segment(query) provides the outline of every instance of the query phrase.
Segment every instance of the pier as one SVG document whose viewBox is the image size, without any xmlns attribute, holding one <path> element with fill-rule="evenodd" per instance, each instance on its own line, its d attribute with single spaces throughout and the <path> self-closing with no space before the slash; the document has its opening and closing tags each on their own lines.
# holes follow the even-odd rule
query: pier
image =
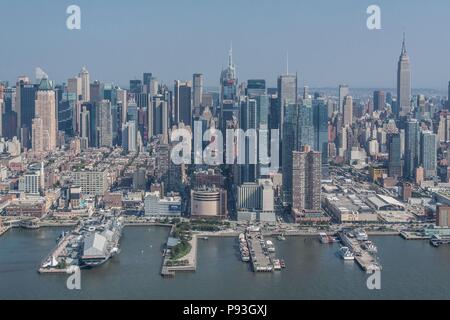
<svg viewBox="0 0 450 320">
<path fill-rule="evenodd" d="M 353 252 L 355 259 L 358 264 L 364 271 L 369 272 L 377 270 L 382 270 L 381 264 L 379 263 L 377 255 L 369 252 L 361 247 L 361 243 L 357 239 L 349 237 L 345 232 L 339 232 L 339 236 L 343 244 L 349 248 Z"/>
<path fill-rule="evenodd" d="M 259 232 L 248 232 L 246 235 L 249 251 L 250 249 L 250 256 L 253 269 L 254 272 L 270 272 L 274 271 L 274 267 L 271 258 L 269 254 L 265 252 L 265 244 L 263 235 Z"/>
<path fill-rule="evenodd" d="M 62 256 L 64 256 L 66 249 L 67 246 L 74 237 L 74 235 L 73 234 L 69 234 L 59 241 L 59 242 L 52 252 L 42 261 L 38 270 L 39 274 L 48 274 L 63 273 L 67 273 L 67 268 L 58 268 L 58 266 L 54 266 L 46 267 L 45 266 L 49 261 L 51 262 L 54 260 L 58 261 L 56 260 Z"/>
<path fill-rule="evenodd" d="M 440 236 L 436 235 L 431 238 L 430 243 L 432 245 L 435 247 L 439 247 L 441 245 L 446 245 L 450 244 L 450 236 Z"/>
<path fill-rule="evenodd" d="M 171 259 L 171 251 L 167 242 L 166 248 L 163 254 L 163 260 L 161 268 L 161 277 L 174 277 L 177 272 L 195 272 L 197 269 L 197 265 L 198 235 L 193 235 L 191 240 L 189 242 L 191 249 L 189 253 L 180 259 L 174 260 Z M 172 236 L 175 227 L 172 227 L 169 238 Z"/>
<path fill-rule="evenodd" d="M 400 233 L 400 235 L 401 237 L 406 240 L 427 240 L 431 239 L 431 236 L 426 236 L 422 234 L 417 232 L 412 232 L 404 231 Z"/>
</svg>

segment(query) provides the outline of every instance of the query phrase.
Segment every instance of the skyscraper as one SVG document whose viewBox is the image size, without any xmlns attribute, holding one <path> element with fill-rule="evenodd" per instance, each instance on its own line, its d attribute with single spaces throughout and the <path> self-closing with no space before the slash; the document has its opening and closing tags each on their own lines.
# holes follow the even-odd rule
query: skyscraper
<svg viewBox="0 0 450 320">
<path fill-rule="evenodd" d="M 174 124 L 178 124 L 182 122 L 186 125 L 191 126 L 192 120 L 192 107 L 191 102 L 192 83 L 189 81 L 183 82 L 176 79 L 174 89 L 174 111 L 173 118 Z"/>
<path fill-rule="evenodd" d="M 116 91 L 116 96 L 117 102 L 116 100 L 117 105 L 121 108 L 119 108 L 121 111 L 121 124 L 125 124 L 127 121 L 128 102 L 127 91 L 123 89 L 119 88 L 117 88 Z"/>
<path fill-rule="evenodd" d="M 201 74 L 194 74 L 193 77 L 193 106 L 194 110 L 200 114 L 200 109 L 202 105 L 203 89 L 203 75 Z"/>
<path fill-rule="evenodd" d="M 301 152 L 295 151 L 293 153 L 293 159 L 292 172 L 288 172 L 287 174 L 292 174 L 292 190 L 295 190 L 292 197 L 293 199 L 292 208 L 295 221 L 303 214 L 309 211 L 317 212 L 321 212 L 321 163 L 322 161 L 320 152 L 312 151 L 309 146 L 305 146 Z"/>
<path fill-rule="evenodd" d="M 415 171 L 418 166 L 419 160 L 419 123 L 416 119 L 412 119 L 406 123 L 405 136 L 405 153 L 404 174 L 404 178 L 408 180 L 412 180 L 415 175 Z"/>
<path fill-rule="evenodd" d="M 68 79 L 67 90 L 68 93 L 70 94 L 74 94 L 76 97 L 76 101 L 82 101 L 83 97 L 82 95 L 82 91 L 81 78 L 79 77 L 76 77 Z"/>
<path fill-rule="evenodd" d="M 279 117 L 280 121 L 279 126 L 280 132 L 283 132 L 283 126 L 285 122 L 285 110 L 288 105 L 297 103 L 298 91 L 298 80 L 297 75 L 291 75 L 288 73 L 285 75 L 281 75 L 278 79 L 278 97 Z"/>
<path fill-rule="evenodd" d="M 313 114 L 312 103 L 311 99 L 305 99 L 301 105 L 299 105 L 297 121 L 297 133 L 296 150 L 302 150 L 302 147 L 307 145 L 312 147 L 314 144 L 314 137 Z"/>
<path fill-rule="evenodd" d="M 87 67 L 83 67 L 79 75 L 79 76 L 81 79 L 81 90 L 82 102 L 89 102 L 90 100 L 90 77 L 89 73 L 86 68 Z"/>
<path fill-rule="evenodd" d="M 251 79 L 247 81 L 247 95 L 252 98 L 262 95 L 266 94 L 266 81 L 262 79 Z"/>
<path fill-rule="evenodd" d="M 51 83 L 48 79 L 44 78 L 43 77 L 36 93 L 35 110 L 35 118 L 42 118 L 43 150 L 46 151 L 52 151 L 56 149 L 57 143 L 57 121 L 56 98 L 55 92 Z"/>
<path fill-rule="evenodd" d="M 314 134 L 314 149 L 322 154 L 322 177 L 328 177 L 329 173 L 328 147 L 329 140 L 328 137 L 328 107 L 325 99 L 321 98 L 313 99 L 313 112 Z"/>
<path fill-rule="evenodd" d="M 44 144 L 43 137 L 44 139 L 43 132 L 43 123 L 41 118 L 34 118 L 32 122 L 32 149 L 35 154 L 39 154 L 43 152 L 44 152 Z"/>
<path fill-rule="evenodd" d="M 237 99 L 237 84 L 238 80 L 236 74 L 236 70 L 235 66 L 233 62 L 233 52 L 232 47 L 229 52 L 228 61 L 228 67 L 222 71 L 220 79 L 221 87 L 221 98 L 220 100 L 221 104 L 226 100 L 233 100 L 233 101 Z"/>
<path fill-rule="evenodd" d="M 153 74 L 148 72 L 143 74 L 143 92 L 149 94 L 150 94 L 152 83 Z"/>
<path fill-rule="evenodd" d="M 82 110 L 80 113 L 80 121 L 79 119 L 80 126 L 80 130 L 79 134 L 81 139 L 81 148 L 83 149 L 87 149 L 90 145 L 90 139 L 91 135 L 90 130 L 91 132 L 90 119 L 90 111 L 85 107 L 87 106 L 83 106 Z"/>
<path fill-rule="evenodd" d="M 136 152 L 137 150 L 136 135 L 137 137 L 136 130 L 136 125 L 134 121 L 130 121 L 122 125 L 122 145 L 124 149 L 128 152 Z"/>
<path fill-rule="evenodd" d="M 338 109 L 339 113 L 343 114 L 344 105 L 344 101 L 345 97 L 349 95 L 349 86 L 344 84 L 340 85 L 339 86 L 339 104 Z"/>
<path fill-rule="evenodd" d="M 18 130 L 17 134 L 19 137 L 21 142 L 24 147 L 30 147 L 31 143 L 30 139 L 31 133 L 32 121 L 35 117 L 35 108 L 36 94 L 37 86 L 31 84 L 27 77 L 22 77 L 18 79 L 16 93 L 16 105 L 18 124 L 17 128 Z"/>
<path fill-rule="evenodd" d="M 437 173 L 436 171 L 437 165 L 437 136 L 433 132 L 429 131 L 422 131 L 420 137 L 420 165 L 424 168 L 424 172 L 425 178 L 435 177 Z"/>
<path fill-rule="evenodd" d="M 257 178 L 257 164 L 256 166 L 257 155 L 256 132 L 258 128 L 257 117 L 257 113 L 258 109 L 256 100 L 247 97 L 241 102 L 240 123 L 240 127 L 245 131 L 250 129 L 254 129 L 255 135 L 255 143 L 253 146 L 251 143 L 251 137 L 245 137 L 245 149 L 239 152 L 245 152 L 245 164 L 240 165 L 241 173 L 241 183 L 250 182 L 255 182 Z"/>
<path fill-rule="evenodd" d="M 98 135 L 97 133 L 98 141 L 97 147 L 112 147 L 112 121 L 111 102 L 108 100 L 103 100 L 96 105 L 96 109 L 97 115 L 96 114 L 97 125 Z"/>
<path fill-rule="evenodd" d="M 169 142 L 168 141 L 169 115 L 168 103 L 163 95 L 158 95 L 153 97 L 153 103 L 152 108 L 149 112 L 149 119 L 148 117 L 149 125 L 149 132 L 152 132 L 152 136 L 162 135 L 165 143 Z"/>
<path fill-rule="evenodd" d="M 380 111 L 384 110 L 384 109 L 386 102 L 385 92 L 383 91 L 375 91 L 373 95 L 373 102 L 374 110 L 376 111 Z"/>
<path fill-rule="evenodd" d="M 135 94 L 140 94 L 142 91 L 142 81 L 140 80 L 130 80 L 130 93 Z"/>
<path fill-rule="evenodd" d="M 285 123 L 283 127 L 282 138 L 283 142 L 281 150 L 282 156 L 282 160 L 281 160 L 283 171 L 282 180 L 283 194 L 283 201 L 287 204 L 292 204 L 292 177 L 293 151 L 297 151 L 298 121 L 298 112 L 299 107 L 298 104 L 290 104 L 286 106 L 285 115 Z"/>
<path fill-rule="evenodd" d="M 353 122 L 353 100 L 351 96 L 347 96 L 344 98 L 343 113 L 343 126 L 351 126 Z"/>
<path fill-rule="evenodd" d="M 102 100 L 103 100 L 102 85 L 99 80 L 95 80 L 91 85 L 90 83 L 90 101 L 94 103 L 99 102 Z"/>
<path fill-rule="evenodd" d="M 450 109 L 450 82 L 449 80 L 448 86 L 448 90 L 447 103 L 447 109 Z"/>
<path fill-rule="evenodd" d="M 406 50 L 405 37 L 403 39 L 401 55 L 400 55 L 398 63 L 397 78 L 397 116 L 404 116 L 408 114 L 411 110 L 411 74 L 410 59 L 408 55 Z"/>
<path fill-rule="evenodd" d="M 401 150 L 401 143 L 400 134 L 396 133 L 398 134 L 393 134 L 389 135 L 388 140 L 389 164 L 388 171 L 389 177 L 392 177 L 397 178 L 402 176 Z"/>
</svg>

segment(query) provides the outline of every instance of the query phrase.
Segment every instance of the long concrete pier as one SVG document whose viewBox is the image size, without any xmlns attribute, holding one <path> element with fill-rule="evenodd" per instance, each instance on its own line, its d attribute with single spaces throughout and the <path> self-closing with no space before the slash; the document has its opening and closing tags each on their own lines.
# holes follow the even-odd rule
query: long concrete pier
<svg viewBox="0 0 450 320">
<path fill-rule="evenodd" d="M 360 243 L 356 238 L 351 238 L 344 232 L 339 232 L 339 236 L 343 244 L 349 248 L 355 256 L 355 260 L 362 269 L 367 272 L 378 270 L 382 271 L 382 267 L 377 258 L 376 254 L 371 254 L 366 250 L 362 248 Z"/>
<path fill-rule="evenodd" d="M 251 261 L 254 272 L 272 272 L 274 269 L 270 256 L 264 252 L 265 246 L 264 238 L 262 234 L 258 232 L 248 232 L 246 236 L 247 241 L 250 252 Z"/>
</svg>

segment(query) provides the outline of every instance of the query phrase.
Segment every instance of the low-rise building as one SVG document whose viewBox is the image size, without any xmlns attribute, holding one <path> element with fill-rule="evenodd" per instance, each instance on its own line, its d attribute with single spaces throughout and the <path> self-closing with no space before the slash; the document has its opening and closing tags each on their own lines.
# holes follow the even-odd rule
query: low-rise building
<svg viewBox="0 0 450 320">
<path fill-rule="evenodd" d="M 324 196 L 324 206 L 327 211 L 340 223 L 355 222 L 378 222 L 378 216 L 375 210 L 370 207 L 361 199 L 356 195 L 328 194 Z"/>
<path fill-rule="evenodd" d="M 154 216 L 161 217 L 159 216 L 173 217 L 177 217 L 181 216 L 181 197 L 177 196 L 167 197 L 161 197 L 160 192 L 156 191 L 151 193 L 146 194 L 144 202 L 145 208 L 145 216 Z"/>
<path fill-rule="evenodd" d="M 201 189 L 191 190 L 191 217 L 216 218 L 224 218 L 228 216 L 227 201 L 227 194 L 226 190 L 218 188 L 199 188 Z"/>
<path fill-rule="evenodd" d="M 108 174 L 106 170 L 101 171 L 79 171 L 73 172 L 72 177 L 74 185 L 80 186 L 83 194 L 93 196 L 103 196 L 109 187 L 108 178 Z"/>
</svg>

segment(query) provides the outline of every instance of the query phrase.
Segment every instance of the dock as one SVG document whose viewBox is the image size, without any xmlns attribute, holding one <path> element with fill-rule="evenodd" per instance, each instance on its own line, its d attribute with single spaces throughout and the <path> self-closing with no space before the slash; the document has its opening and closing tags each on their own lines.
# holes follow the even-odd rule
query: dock
<svg viewBox="0 0 450 320">
<path fill-rule="evenodd" d="M 400 234 L 401 237 L 406 240 L 430 240 L 431 238 L 431 236 L 426 236 L 420 233 L 416 232 L 402 231 Z"/>
<path fill-rule="evenodd" d="M 247 241 L 250 252 L 250 257 L 252 266 L 254 272 L 274 272 L 274 267 L 270 255 L 265 253 L 265 244 L 263 235 L 259 232 L 247 232 L 246 237 Z"/>
<path fill-rule="evenodd" d="M 370 272 L 378 270 L 381 271 L 382 267 L 376 254 L 371 253 L 361 247 L 361 243 L 357 239 L 349 237 L 345 232 L 338 232 L 339 236 L 343 244 L 349 248 L 355 256 L 355 260 L 362 269 L 367 272 Z"/>
<path fill-rule="evenodd" d="M 450 244 L 450 236 L 440 236 L 436 235 L 431 238 L 430 243 L 432 245 L 435 247 L 439 247 L 441 245 L 446 245 Z"/>
<path fill-rule="evenodd" d="M 161 268 L 161 276 L 167 278 L 174 277 L 177 272 L 195 272 L 197 269 L 197 264 L 198 236 L 193 234 L 192 240 L 189 242 L 191 246 L 191 251 L 185 256 L 173 262 L 170 257 L 170 250 L 165 249 L 163 256 L 163 260 Z M 180 263 L 185 262 L 187 263 Z"/>
<path fill-rule="evenodd" d="M 45 259 L 43 259 L 38 270 L 39 274 L 48 274 L 67 273 L 67 268 L 59 268 L 56 266 L 48 267 L 44 267 L 45 264 L 49 261 L 54 260 L 52 259 L 58 260 L 59 257 L 64 255 L 67 246 L 73 238 L 73 234 L 69 234 L 59 241 L 57 245 Z"/>
</svg>

